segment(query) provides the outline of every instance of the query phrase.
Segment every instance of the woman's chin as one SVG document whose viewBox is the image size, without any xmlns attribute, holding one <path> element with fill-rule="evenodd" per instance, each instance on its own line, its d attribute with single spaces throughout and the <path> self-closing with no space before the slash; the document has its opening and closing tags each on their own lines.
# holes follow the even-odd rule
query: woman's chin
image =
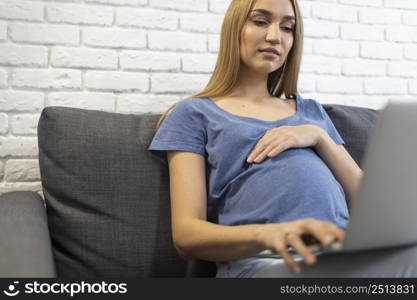
<svg viewBox="0 0 417 300">
<path fill-rule="evenodd" d="M 259 67 L 261 68 L 257 68 L 256 71 L 258 73 L 266 74 L 267 75 L 278 70 L 280 68 L 278 67 Z"/>
<path fill-rule="evenodd" d="M 277 70 L 282 66 L 275 63 L 268 62 L 262 61 L 264 62 L 258 63 L 256 65 L 252 65 L 248 66 L 247 64 L 248 69 L 251 70 L 256 73 L 263 74 L 267 75 Z"/>
<path fill-rule="evenodd" d="M 275 71 L 279 69 L 282 65 L 280 64 L 268 62 L 261 62 L 258 66 L 259 71 L 264 71 L 262 72 L 270 73 Z"/>
</svg>

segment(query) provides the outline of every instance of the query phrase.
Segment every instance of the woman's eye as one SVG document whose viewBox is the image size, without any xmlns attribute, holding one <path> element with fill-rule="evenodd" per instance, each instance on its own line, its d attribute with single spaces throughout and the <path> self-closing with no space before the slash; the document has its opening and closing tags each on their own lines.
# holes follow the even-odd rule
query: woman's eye
<svg viewBox="0 0 417 300">
<path fill-rule="evenodd" d="M 293 28 L 291 27 L 283 27 L 284 30 L 288 32 L 292 32 L 293 30 Z"/>
<path fill-rule="evenodd" d="M 268 25 L 268 22 L 261 20 L 253 20 L 253 24 L 254 22 L 257 26 L 261 26 Z M 293 32 L 294 28 L 292 27 L 286 27 L 284 26 L 281 28 L 287 32 Z"/>
<path fill-rule="evenodd" d="M 258 26 L 262 26 L 267 25 L 269 24 L 265 21 L 257 20 L 253 20 L 253 22 Z M 288 32 L 292 32 L 293 30 L 293 28 L 291 27 L 282 27 L 283 29 L 284 30 Z"/>
<path fill-rule="evenodd" d="M 257 25 L 261 25 L 262 26 L 263 25 L 267 25 L 267 22 L 259 20 L 254 20 L 253 22 Z"/>
</svg>

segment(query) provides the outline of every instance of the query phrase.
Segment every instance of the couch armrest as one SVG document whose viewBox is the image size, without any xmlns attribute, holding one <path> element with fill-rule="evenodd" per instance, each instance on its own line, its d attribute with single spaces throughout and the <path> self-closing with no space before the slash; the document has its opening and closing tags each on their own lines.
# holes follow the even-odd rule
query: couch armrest
<svg viewBox="0 0 417 300">
<path fill-rule="evenodd" d="M 10 192 L 0 196 L 0 277 L 56 277 L 55 263 L 53 257 L 47 221 L 46 211 L 42 199 L 37 193 L 28 191 L 22 192 Z"/>
</svg>

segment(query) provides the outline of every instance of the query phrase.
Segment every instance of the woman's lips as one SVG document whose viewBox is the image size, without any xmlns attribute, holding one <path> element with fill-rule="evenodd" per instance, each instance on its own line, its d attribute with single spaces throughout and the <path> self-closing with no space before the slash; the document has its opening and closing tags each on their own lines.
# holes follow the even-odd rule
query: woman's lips
<svg viewBox="0 0 417 300">
<path fill-rule="evenodd" d="M 280 56 L 275 53 L 267 51 L 260 51 L 262 55 L 263 54 L 265 57 L 272 58 L 276 58 Z"/>
</svg>

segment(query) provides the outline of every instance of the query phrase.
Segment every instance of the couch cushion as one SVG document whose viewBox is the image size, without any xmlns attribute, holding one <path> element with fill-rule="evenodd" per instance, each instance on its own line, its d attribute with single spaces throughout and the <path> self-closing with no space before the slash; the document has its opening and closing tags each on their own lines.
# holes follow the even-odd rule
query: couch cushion
<svg viewBox="0 0 417 300">
<path fill-rule="evenodd" d="M 342 105 L 330 104 L 323 104 L 323 107 L 329 116 L 345 142 L 345 147 L 357 164 L 361 167 L 363 163 L 364 156 L 369 138 L 372 133 L 373 126 L 379 111 L 374 109 Z"/>
<path fill-rule="evenodd" d="M 62 278 L 87 277 L 157 277 L 214 276 L 215 264 L 203 261 L 193 261 L 188 264 L 178 256 L 172 244 L 170 216 L 168 169 L 146 150 L 154 133 L 155 124 L 161 115 L 155 114 L 131 115 L 62 107 L 48 107 L 43 110 L 38 126 L 39 158 L 43 190 L 47 207 L 48 220 L 58 276 Z M 361 162 L 369 135 L 377 112 L 369 109 L 339 105 L 323 105 L 342 137 L 346 142 L 346 147 L 357 162 Z"/>
<path fill-rule="evenodd" d="M 38 126 L 39 156 L 41 176 L 58 276 L 66 278 L 80 277 L 166 277 L 185 276 L 186 264 L 177 254 L 173 246 L 171 237 L 168 180 L 168 172 L 161 164 L 153 160 L 147 150 L 156 123 L 160 115 L 126 115 L 122 114 L 62 107 L 48 107 L 43 110 Z"/>
</svg>

